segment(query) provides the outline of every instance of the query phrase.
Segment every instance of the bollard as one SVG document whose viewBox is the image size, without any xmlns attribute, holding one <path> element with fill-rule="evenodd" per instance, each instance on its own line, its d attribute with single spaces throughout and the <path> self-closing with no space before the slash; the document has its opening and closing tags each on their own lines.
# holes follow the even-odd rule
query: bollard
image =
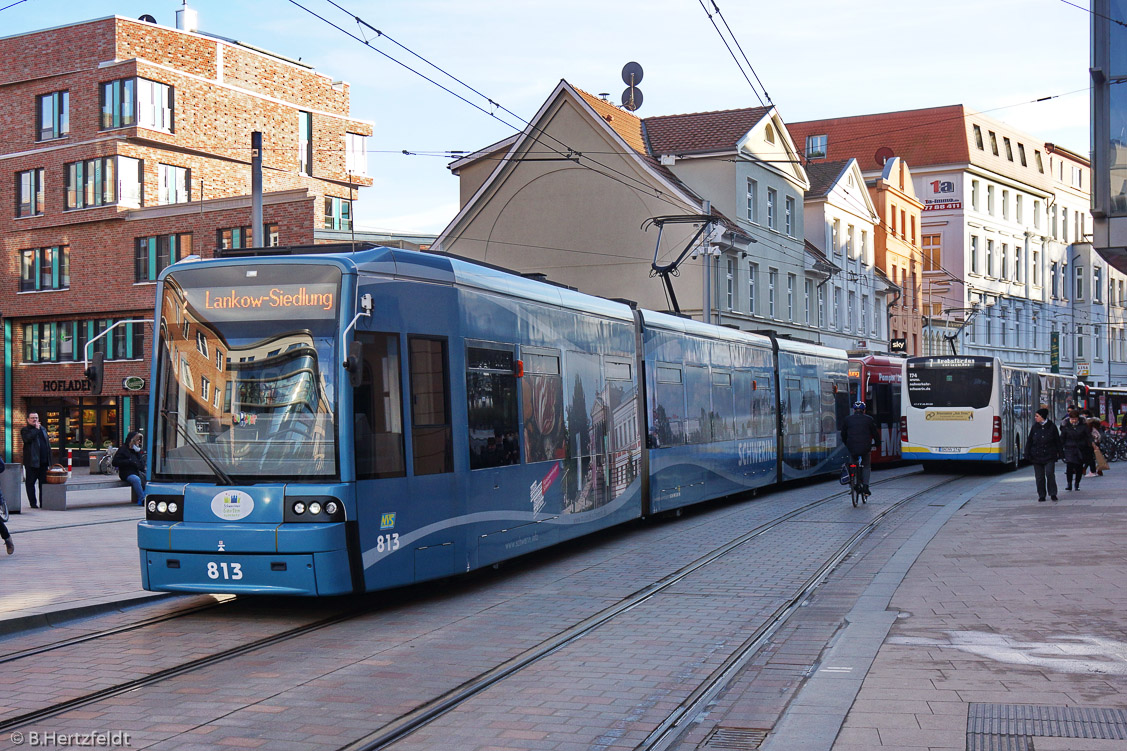
<svg viewBox="0 0 1127 751">
<path fill-rule="evenodd" d="M 72 476 L 73 466 L 73 449 L 69 448 L 67 450 L 67 467 L 68 477 Z"/>
</svg>

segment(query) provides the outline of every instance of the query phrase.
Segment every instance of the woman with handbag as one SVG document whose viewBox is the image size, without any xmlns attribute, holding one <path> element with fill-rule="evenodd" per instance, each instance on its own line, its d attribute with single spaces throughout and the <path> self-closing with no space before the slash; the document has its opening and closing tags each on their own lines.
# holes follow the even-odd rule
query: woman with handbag
<svg viewBox="0 0 1127 751">
<path fill-rule="evenodd" d="M 1089 467 L 1089 476 L 1103 476 L 1103 470 L 1110 468 L 1099 446 L 1102 437 L 1101 426 L 1098 419 L 1093 417 L 1088 420 L 1088 427 L 1091 429 L 1093 453 L 1092 460 Z"/>
</svg>

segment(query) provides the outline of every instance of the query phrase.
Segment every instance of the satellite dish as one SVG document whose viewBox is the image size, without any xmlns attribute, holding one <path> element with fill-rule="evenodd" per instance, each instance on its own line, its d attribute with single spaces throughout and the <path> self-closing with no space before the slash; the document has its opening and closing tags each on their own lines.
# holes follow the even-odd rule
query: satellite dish
<svg viewBox="0 0 1127 751">
<path fill-rule="evenodd" d="M 621 103 L 624 108 L 632 112 L 640 108 L 643 101 L 643 96 L 641 90 L 637 88 L 637 84 L 642 80 L 643 70 L 637 62 L 630 62 L 623 67 L 622 74 L 622 80 L 629 86 L 624 91 L 621 98 Z"/>
<path fill-rule="evenodd" d="M 641 82 L 643 77 L 643 69 L 637 62 L 630 62 L 625 65 L 622 71 L 622 81 L 629 86 L 635 86 Z"/>
<path fill-rule="evenodd" d="M 149 14 L 145 14 L 140 16 L 138 20 L 149 23 L 153 24 L 157 24 L 155 17 Z"/>
<path fill-rule="evenodd" d="M 643 101 L 643 95 L 640 89 L 633 87 L 629 87 L 622 92 L 621 104 L 624 108 L 632 112 L 640 108 Z"/>
<path fill-rule="evenodd" d="M 892 149 L 888 147 L 881 147 L 874 153 L 874 158 L 878 165 L 883 167 L 886 161 L 894 157 L 895 155 Z"/>
</svg>

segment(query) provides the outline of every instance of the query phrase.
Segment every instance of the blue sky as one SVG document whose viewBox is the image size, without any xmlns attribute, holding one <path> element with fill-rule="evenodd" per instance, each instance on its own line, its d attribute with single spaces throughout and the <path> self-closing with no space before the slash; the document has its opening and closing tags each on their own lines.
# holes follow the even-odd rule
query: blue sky
<svg viewBox="0 0 1127 751">
<path fill-rule="evenodd" d="M 785 122 L 961 103 L 1044 139 L 1083 153 L 1089 150 L 1089 14 L 1058 0 L 858 0 L 810 0 L 786 3 L 715 0 Z M 357 35 L 356 15 L 521 117 L 530 119 L 561 78 L 592 93 L 609 92 L 616 102 L 625 87 L 619 75 L 624 63 L 637 61 L 644 68 L 642 116 L 757 106 L 759 102 L 718 36 L 699 0 L 653 0 L 643 3 L 614 0 L 489 0 L 336 0 L 346 14 L 326 0 L 296 0 Z M 458 186 L 443 157 L 401 153 L 474 150 L 513 134 L 512 128 L 461 101 L 341 33 L 288 0 L 194 0 L 202 30 L 250 43 L 313 65 L 319 71 L 352 84 L 352 115 L 374 123 L 374 137 L 369 140 L 369 172 L 376 184 L 361 192 L 356 214 L 360 228 L 438 233 L 458 210 Z M 171 27 L 179 0 L 125 0 L 103 3 L 27 0 L 0 12 L 0 37 L 112 14 L 135 18 L 146 12 Z M 373 45 L 450 86 L 488 111 L 489 105 L 390 42 L 368 33 Z"/>
</svg>

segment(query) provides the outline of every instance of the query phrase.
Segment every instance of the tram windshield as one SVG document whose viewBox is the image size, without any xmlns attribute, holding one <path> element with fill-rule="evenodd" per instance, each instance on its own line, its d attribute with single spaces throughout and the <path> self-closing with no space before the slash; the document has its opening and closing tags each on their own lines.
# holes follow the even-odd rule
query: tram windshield
<svg viewBox="0 0 1127 751">
<path fill-rule="evenodd" d="M 161 303 L 155 400 L 154 479 L 165 481 L 212 481 L 248 483 L 279 480 L 328 479 L 338 475 L 334 364 L 339 361 L 335 338 L 339 308 L 340 271 L 331 266 L 265 264 L 190 268 L 171 273 L 165 280 Z"/>
<path fill-rule="evenodd" d="M 993 368 L 991 358 L 931 358 L 916 362 L 909 362 L 907 369 L 907 389 L 911 406 L 915 408 L 984 408 L 990 405 L 993 394 Z"/>
</svg>

